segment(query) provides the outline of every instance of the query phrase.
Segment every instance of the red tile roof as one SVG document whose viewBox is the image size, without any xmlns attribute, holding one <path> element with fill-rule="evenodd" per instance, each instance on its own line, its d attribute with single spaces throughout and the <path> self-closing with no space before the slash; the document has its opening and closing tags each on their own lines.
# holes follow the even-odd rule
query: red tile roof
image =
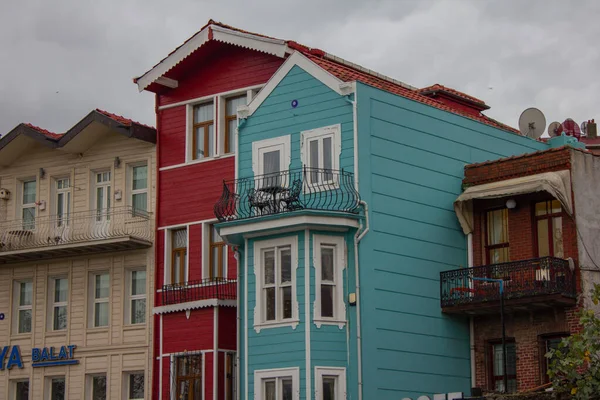
<svg viewBox="0 0 600 400">
<path fill-rule="evenodd" d="M 561 151 L 568 149 L 570 150 L 583 152 L 584 153 L 593 155 L 589 150 L 576 148 L 569 146 L 562 146 L 554 148 L 539 150 L 534 152 L 511 156 L 482 162 L 478 163 L 469 164 L 464 167 L 467 168 L 476 168 L 482 166 L 510 161 L 517 159 L 527 158 L 542 154 Z M 600 157 L 600 155 L 594 155 L 596 156 Z"/>
<path fill-rule="evenodd" d="M 123 125 L 128 126 L 132 126 L 130 125 L 134 124 L 147 127 L 147 128 L 154 129 L 153 127 L 135 121 L 119 115 L 100 109 L 97 108 L 96 111 L 118 122 Z"/>
<path fill-rule="evenodd" d="M 63 135 L 61 134 L 54 133 L 29 123 L 24 123 L 24 125 L 51 139 L 59 139 Z"/>
<path fill-rule="evenodd" d="M 441 92 L 446 92 L 453 95 L 464 99 L 465 100 L 483 105 L 486 103 L 482 100 L 459 91 L 452 88 L 447 87 L 440 84 L 435 84 L 424 88 L 418 89 L 418 92 L 423 94 L 440 91 Z"/>
</svg>

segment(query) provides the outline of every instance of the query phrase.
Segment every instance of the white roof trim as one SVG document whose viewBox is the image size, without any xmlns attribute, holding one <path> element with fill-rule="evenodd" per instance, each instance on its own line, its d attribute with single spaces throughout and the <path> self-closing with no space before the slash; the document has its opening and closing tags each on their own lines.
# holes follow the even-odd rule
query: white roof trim
<svg viewBox="0 0 600 400">
<path fill-rule="evenodd" d="M 354 91 L 354 86 L 349 87 L 348 83 L 341 80 L 322 68 L 298 51 L 294 51 L 288 58 L 249 104 L 247 109 L 240 107 L 238 117 L 242 119 L 246 118 L 254 113 L 270 94 L 286 76 L 293 67 L 298 66 L 330 88 L 342 96 L 350 94 Z"/>
<path fill-rule="evenodd" d="M 237 307 L 236 300 L 224 300 L 211 299 L 207 300 L 201 300 L 168 305 L 162 306 L 158 306 L 153 308 L 153 314 L 163 314 L 175 312 L 179 312 L 189 310 L 210 307 L 222 306 L 231 307 Z"/>
<path fill-rule="evenodd" d="M 275 55 L 283 58 L 288 50 L 286 42 L 282 40 L 263 37 L 237 31 L 211 24 L 201 31 L 196 34 L 174 52 L 138 79 L 137 84 L 140 92 L 157 80 L 209 40 L 209 29 L 213 31 L 213 39 L 222 42 Z"/>
</svg>

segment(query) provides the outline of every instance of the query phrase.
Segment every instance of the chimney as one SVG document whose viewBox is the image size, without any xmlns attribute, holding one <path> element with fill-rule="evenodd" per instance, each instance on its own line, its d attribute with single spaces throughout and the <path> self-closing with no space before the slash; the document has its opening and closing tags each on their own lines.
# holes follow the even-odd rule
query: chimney
<svg viewBox="0 0 600 400">
<path fill-rule="evenodd" d="M 597 125 L 594 121 L 593 119 L 589 121 L 588 120 L 587 129 L 587 137 L 590 138 L 597 138 Z"/>
</svg>

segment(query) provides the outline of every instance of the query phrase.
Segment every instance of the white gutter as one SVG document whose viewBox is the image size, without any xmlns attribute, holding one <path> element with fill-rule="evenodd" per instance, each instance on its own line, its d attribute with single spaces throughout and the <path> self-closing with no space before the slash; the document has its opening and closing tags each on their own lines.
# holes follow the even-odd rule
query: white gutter
<svg viewBox="0 0 600 400">
<path fill-rule="evenodd" d="M 362 225 L 362 221 L 360 222 L 360 226 L 355 235 L 354 241 L 355 259 L 356 290 L 357 339 L 357 364 L 358 386 L 358 400 L 362 400 L 362 347 L 361 328 L 360 305 L 361 300 L 360 295 L 359 261 L 358 249 L 358 245 L 360 241 L 366 234 L 369 230 L 369 225 L 368 206 L 366 202 L 361 200 L 360 203 L 364 207 L 365 215 L 365 221 L 366 227 L 361 233 Z"/>
<path fill-rule="evenodd" d="M 474 322 L 474 318 L 470 317 L 469 325 L 470 331 L 469 338 L 470 336 L 470 358 L 471 380 L 471 386 L 472 388 L 476 387 L 476 373 L 475 350 L 475 341 Z M 467 265 L 470 269 L 473 265 L 473 236 L 471 232 L 467 236 L 467 247 L 468 256 Z"/>
</svg>

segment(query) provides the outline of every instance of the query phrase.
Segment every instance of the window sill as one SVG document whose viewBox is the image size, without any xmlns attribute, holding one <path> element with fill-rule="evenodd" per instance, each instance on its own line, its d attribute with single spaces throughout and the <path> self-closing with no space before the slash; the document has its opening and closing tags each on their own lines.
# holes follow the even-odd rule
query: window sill
<svg viewBox="0 0 600 400">
<path fill-rule="evenodd" d="M 110 331 L 108 326 L 103 326 L 105 327 L 88 327 L 87 329 L 87 333 L 101 333 Z"/>
<path fill-rule="evenodd" d="M 32 334 L 31 332 L 29 333 L 12 333 L 11 336 L 11 340 L 14 340 L 31 338 Z"/>
<path fill-rule="evenodd" d="M 193 165 L 223 159 L 234 157 L 236 153 L 230 153 L 221 155 L 194 160 L 190 159 L 185 161 L 184 163 L 176 164 L 160 168 L 159 171 L 163 171 Z"/>
<path fill-rule="evenodd" d="M 55 330 L 48 331 L 46 332 L 45 337 L 49 338 L 50 337 L 57 337 L 66 336 L 67 332 L 67 329 L 63 329 L 65 330 L 53 331 Z"/>
<path fill-rule="evenodd" d="M 313 321 L 317 328 L 321 328 L 322 325 L 325 325 L 338 326 L 340 330 L 344 328 L 347 322 L 346 320 L 325 319 L 321 319 L 315 318 Z"/>
<path fill-rule="evenodd" d="M 299 320 L 297 319 L 291 319 L 293 320 L 278 321 L 261 323 L 259 324 L 254 324 L 254 329 L 258 334 L 263 329 L 279 328 L 284 327 L 291 327 L 295 330 L 299 324 Z"/>
</svg>

